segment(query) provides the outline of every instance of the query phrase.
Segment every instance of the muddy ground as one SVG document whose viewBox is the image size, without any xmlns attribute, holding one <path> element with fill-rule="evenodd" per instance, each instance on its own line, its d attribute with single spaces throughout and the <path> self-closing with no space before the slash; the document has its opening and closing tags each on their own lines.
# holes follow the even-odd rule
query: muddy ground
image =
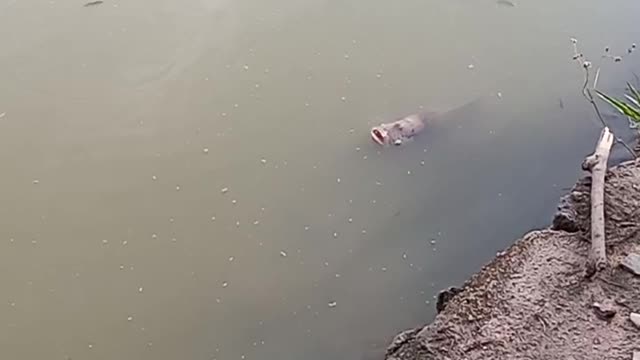
<svg viewBox="0 0 640 360">
<path fill-rule="evenodd" d="M 459 288 L 442 295 L 439 300 L 439 313 L 431 324 L 399 334 L 387 349 L 386 360 L 477 359 L 622 359 L 632 359 L 634 351 L 640 351 L 640 329 L 630 321 L 629 316 L 632 312 L 640 313 L 640 277 L 619 265 L 629 253 L 640 252 L 640 160 L 623 163 L 609 170 L 606 178 L 605 199 L 608 269 L 589 279 L 584 277 L 584 268 L 589 248 L 590 208 L 590 177 L 582 178 L 561 202 L 551 228 L 528 233 L 494 259 Z"/>
</svg>

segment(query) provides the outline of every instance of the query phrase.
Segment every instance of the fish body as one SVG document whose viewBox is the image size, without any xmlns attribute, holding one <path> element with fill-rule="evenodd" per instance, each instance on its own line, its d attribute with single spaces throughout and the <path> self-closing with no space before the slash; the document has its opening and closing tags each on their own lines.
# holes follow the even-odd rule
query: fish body
<svg viewBox="0 0 640 360">
<path fill-rule="evenodd" d="M 87 7 L 99 5 L 103 3 L 105 1 L 99 0 L 95 0 L 97 1 L 93 1 L 85 3 L 84 7 Z"/>
<path fill-rule="evenodd" d="M 373 141 L 382 146 L 394 145 L 398 146 L 412 139 L 423 131 L 426 127 L 433 114 L 431 113 L 416 113 L 396 120 L 392 122 L 379 124 L 379 125 L 372 127 L 370 133 Z"/>
</svg>

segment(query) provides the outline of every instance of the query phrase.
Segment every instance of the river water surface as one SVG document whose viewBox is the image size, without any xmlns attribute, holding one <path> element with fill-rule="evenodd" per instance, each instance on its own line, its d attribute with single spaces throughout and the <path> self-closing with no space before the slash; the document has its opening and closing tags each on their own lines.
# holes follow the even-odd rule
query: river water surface
<svg viewBox="0 0 640 360">
<path fill-rule="evenodd" d="M 434 313 L 434 295 L 443 287 L 458 284 L 529 229 L 548 225 L 559 196 L 580 176 L 579 163 L 596 141 L 599 127 L 581 94 L 582 72 L 571 59 L 570 37 L 577 37 L 586 55 L 597 57 L 606 45 L 619 52 L 640 38 L 637 17 L 640 7 L 636 1 L 517 1 L 514 6 L 489 0 L 332 1 L 328 0 L 156 0 L 109 0 L 88 8 L 79 0 L 0 0 L 0 201 L 0 358 L 5 359 L 132 359 L 145 360 L 278 359 L 378 359 L 394 333 L 429 321 Z M 445 111 L 435 128 L 406 146 L 381 150 L 369 140 L 368 130 L 374 124 L 422 109 Z M 599 86 L 617 91 L 629 76 L 635 60 L 604 68 Z"/>
</svg>

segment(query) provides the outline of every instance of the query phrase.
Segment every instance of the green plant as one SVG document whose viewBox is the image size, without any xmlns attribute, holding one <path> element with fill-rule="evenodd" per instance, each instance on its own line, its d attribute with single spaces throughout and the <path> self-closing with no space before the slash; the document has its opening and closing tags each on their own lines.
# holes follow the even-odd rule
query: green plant
<svg viewBox="0 0 640 360">
<path fill-rule="evenodd" d="M 618 100 L 598 90 L 595 90 L 598 96 L 628 118 L 629 120 L 630 127 L 637 128 L 640 124 L 640 93 L 632 84 L 627 82 L 627 88 L 630 94 L 625 94 L 625 96 L 628 101 Z"/>
</svg>

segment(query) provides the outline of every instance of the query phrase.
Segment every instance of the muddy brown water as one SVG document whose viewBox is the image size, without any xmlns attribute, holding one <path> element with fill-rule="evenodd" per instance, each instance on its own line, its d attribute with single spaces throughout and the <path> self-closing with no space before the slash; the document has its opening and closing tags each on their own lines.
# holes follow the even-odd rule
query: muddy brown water
<svg viewBox="0 0 640 360">
<path fill-rule="evenodd" d="M 610 4 L 596 1 L 517 1 L 509 8 L 492 1 L 349 1 L 305 0 L 243 1 L 108 0 L 87 8 L 82 1 L 0 0 L 0 201 L 0 357 L 10 359 L 375 359 L 395 332 L 430 320 L 437 290 L 462 281 L 529 228 L 547 226 L 560 194 L 580 175 L 579 162 L 592 147 L 599 130 L 589 107 L 580 96 L 581 72 L 571 61 L 570 37 L 578 37 L 585 53 L 597 56 L 606 45 L 620 51 L 640 38 L 636 15 L 640 6 L 631 0 Z M 368 129 L 377 122 L 421 110 L 457 109 L 444 115 L 439 126 L 405 147 L 381 150 L 368 139 Z M 633 57 L 603 71 L 599 87 L 618 91 L 638 61 Z"/>
</svg>

